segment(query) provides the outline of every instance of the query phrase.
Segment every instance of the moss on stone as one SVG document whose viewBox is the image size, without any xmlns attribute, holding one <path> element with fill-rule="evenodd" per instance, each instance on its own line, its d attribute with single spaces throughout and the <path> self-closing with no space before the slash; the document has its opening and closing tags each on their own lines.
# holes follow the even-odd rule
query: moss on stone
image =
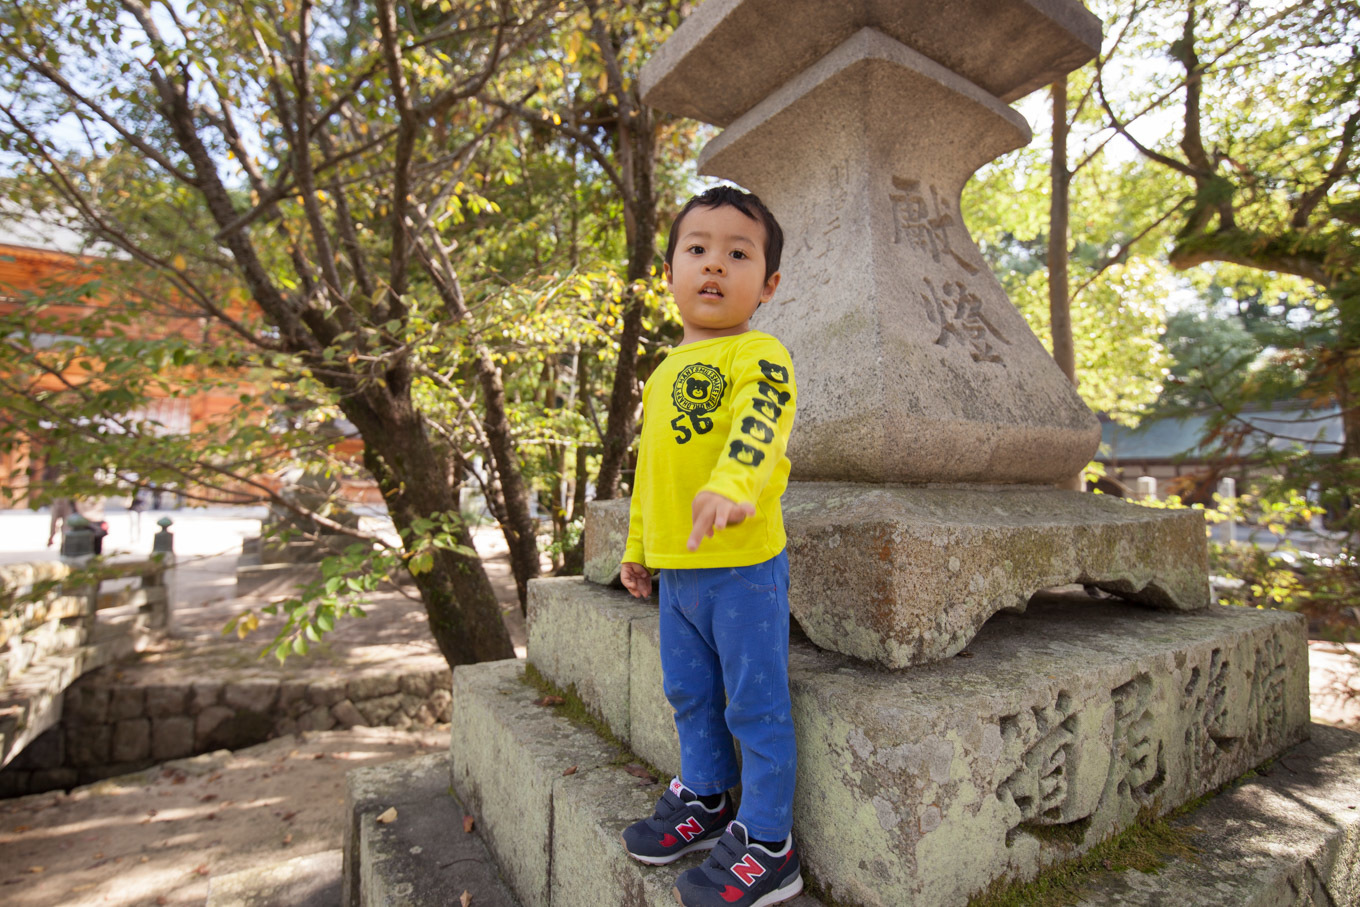
<svg viewBox="0 0 1360 907">
<path fill-rule="evenodd" d="M 555 696 L 563 701 L 559 704 L 551 705 L 555 712 L 575 725 L 592 731 L 617 752 L 610 764 L 621 765 L 635 764 L 643 767 L 659 782 L 665 778 L 664 774 L 652 764 L 631 751 L 627 745 L 615 735 L 606 723 L 591 713 L 573 685 L 565 689 L 558 687 L 549 680 L 531 663 L 525 663 L 524 682 L 545 696 Z"/>
<path fill-rule="evenodd" d="M 1146 873 L 1154 873 L 1172 859 L 1195 859 L 1198 851 L 1191 842 L 1195 826 L 1176 823 L 1178 819 L 1191 814 L 1213 798 L 1269 771 L 1276 759 L 1272 757 L 1233 780 L 1184 804 L 1159 818 L 1155 809 L 1143 810 L 1133 825 L 1094 847 L 1080 857 L 1051 867 L 1029 882 L 996 880 L 980 894 L 969 901 L 969 907 L 1063 907 L 1077 903 L 1090 883 L 1104 873 L 1120 873 L 1133 869 Z M 1027 825 L 1026 831 L 1033 832 L 1034 828 Z"/>
</svg>

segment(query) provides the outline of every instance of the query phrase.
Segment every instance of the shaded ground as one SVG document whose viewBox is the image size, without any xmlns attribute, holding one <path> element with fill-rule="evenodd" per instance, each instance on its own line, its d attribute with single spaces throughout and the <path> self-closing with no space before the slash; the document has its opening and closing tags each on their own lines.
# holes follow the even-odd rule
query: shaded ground
<svg viewBox="0 0 1360 907">
<path fill-rule="evenodd" d="M 42 794 L 0 804 L 0 902 L 13 907 L 50 907 L 54 905 L 203 905 L 207 896 L 210 877 L 340 848 L 343 834 L 344 774 L 353 768 L 428 753 L 448 746 L 448 725 L 417 732 L 362 728 L 283 738 L 245 750 L 201 756 L 81 788 L 71 794 Z"/>
</svg>

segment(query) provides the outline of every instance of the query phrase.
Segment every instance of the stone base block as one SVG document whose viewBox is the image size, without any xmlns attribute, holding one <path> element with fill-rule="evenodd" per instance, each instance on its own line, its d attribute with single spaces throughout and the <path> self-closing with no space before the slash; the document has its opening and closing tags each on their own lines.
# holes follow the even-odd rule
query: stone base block
<svg viewBox="0 0 1360 907">
<path fill-rule="evenodd" d="M 1023 611 L 1030 597 L 1041 589 L 1078 582 L 1097 586 L 1134 602 L 1164 609 L 1195 610 L 1210 605 L 1204 521 L 1196 511 L 1150 509 L 1107 496 L 1049 489 L 930 488 L 846 483 L 794 482 L 785 494 L 784 509 L 790 559 L 790 604 L 794 617 L 817 646 L 895 669 L 937 661 L 962 651 L 985 621 L 1000 610 Z M 586 524 L 587 578 L 602 585 L 615 582 L 627 531 L 628 501 L 591 504 Z"/>
<path fill-rule="evenodd" d="M 438 753 L 356 769 L 346 775 L 347 823 L 345 830 L 343 881 L 322 904 L 341 904 L 347 907 L 447 907 L 459 904 L 461 893 L 468 890 L 479 907 L 520 907 L 501 878 L 480 836 L 463 831 L 464 806 L 450 793 L 450 766 L 448 753 Z M 398 810 L 395 821 L 380 824 L 376 818 L 391 808 Z M 254 903 L 292 904 L 296 901 L 278 899 Z"/>
<path fill-rule="evenodd" d="M 635 618 L 656 617 L 656 605 L 583 584 L 576 578 L 532 580 L 527 601 L 529 632 L 528 649 L 533 664 L 548 678 L 562 687 L 573 686 L 594 712 L 612 728 L 628 729 L 630 679 L 629 639 L 631 623 Z"/>
<path fill-rule="evenodd" d="M 700 863 L 707 854 L 696 854 L 666 867 L 649 867 L 628 858 L 618 837 L 625 826 L 650 813 L 667 779 L 643 781 L 623 769 L 627 755 L 616 752 L 588 729 L 576 727 L 547 706 L 537 705 L 539 694 L 523 682 L 524 662 L 510 660 L 456 668 L 454 675 L 454 725 L 451 752 L 455 790 L 477 819 L 477 826 L 500 863 L 503 875 L 525 907 L 673 907 L 672 885 L 677 873 Z M 787 902 L 791 907 L 817 907 L 818 902 L 805 895 Z"/>
<path fill-rule="evenodd" d="M 1288 751 L 1268 770 L 1214 799 L 1175 823 L 1190 834 L 1187 842 L 1197 857 L 1173 861 L 1152 876 L 1134 871 L 1092 879 L 1081 893 L 1080 907 L 1159 907 L 1170 903 L 1186 907 L 1266 907 L 1323 905 L 1360 906 L 1360 745 L 1360 734 L 1315 723 L 1309 741 Z"/>
<path fill-rule="evenodd" d="M 795 640 L 790 671 L 800 760 L 794 823 L 809 871 L 835 901 L 852 905 L 961 904 L 996 877 L 1030 877 L 1045 867 L 1078 854 L 1130 824 L 1143 809 L 1161 814 L 1232 779 L 1305 737 L 1308 722 L 1305 622 L 1296 614 L 1217 607 L 1190 613 L 1157 612 L 1078 596 L 1043 597 L 1024 614 L 999 614 L 977 635 L 964 656 L 922 668 L 889 673 Z M 594 658 L 630 659 L 629 726 L 614 731 L 638 743 L 653 741 L 648 757 L 664 772 L 678 772 L 671 712 L 660 692 L 655 618 L 609 609 L 609 620 L 630 621 L 625 650 L 617 632 L 601 636 L 614 641 Z M 581 602 L 626 599 L 575 579 Z M 561 672 L 554 681 L 583 688 L 580 679 Z"/>
</svg>

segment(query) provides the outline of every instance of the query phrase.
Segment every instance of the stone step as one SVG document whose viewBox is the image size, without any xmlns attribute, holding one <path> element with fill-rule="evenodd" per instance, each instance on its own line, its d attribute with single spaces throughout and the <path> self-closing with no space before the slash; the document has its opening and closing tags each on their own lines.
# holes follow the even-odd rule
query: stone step
<svg viewBox="0 0 1360 907">
<path fill-rule="evenodd" d="M 465 831 L 463 805 L 451 791 L 449 753 L 438 753 L 356 769 L 347 774 L 343 891 L 339 902 L 347 907 L 388 905 L 406 907 L 455 907 L 464 891 L 476 907 L 520 907 L 478 833 Z M 390 822 L 377 821 L 391 809 L 397 810 Z"/>
<path fill-rule="evenodd" d="M 795 640 L 789 665 L 799 760 L 794 826 L 808 871 L 834 900 L 846 904 L 961 904 L 995 878 L 1032 878 L 1044 867 L 1079 854 L 1131 824 L 1144 809 L 1162 814 L 1231 780 L 1306 737 L 1308 725 L 1307 654 L 1304 620 L 1298 614 L 1219 607 L 1191 613 L 1169 613 L 1059 596 L 1035 601 L 1024 615 L 999 615 L 987 623 L 962 658 L 891 673 Z M 662 694 L 656 606 L 577 578 L 533 581 L 529 597 L 529 659 L 553 684 L 572 689 L 632 750 L 667 773 L 679 772 L 679 751 L 669 707 Z M 495 763 L 468 768 L 481 781 Z"/>
<path fill-rule="evenodd" d="M 524 681 L 525 663 L 517 659 L 456 668 L 453 681 L 454 725 L 450 751 L 454 788 L 477 822 L 508 883 L 524 907 L 674 907 L 673 882 L 679 872 L 699 864 L 706 855 L 695 854 L 665 867 L 644 866 L 626 855 L 619 837 L 625 826 L 650 813 L 667 779 L 643 780 L 625 770 L 629 757 L 588 729 L 571 723 L 549 706 L 537 704 L 542 695 Z M 815 907 L 821 902 L 806 893 L 784 903 L 792 907 Z"/>
<path fill-rule="evenodd" d="M 1313 724 L 1310 739 L 1286 751 L 1270 767 L 1174 820 L 1190 853 L 1169 859 L 1152 874 L 1133 870 L 1095 873 L 1076 885 L 1073 903 L 1086 907 L 1162 907 L 1172 903 L 1189 907 L 1277 907 L 1281 905 L 1329 904 L 1344 907 L 1360 906 L 1360 734 Z M 351 876 L 366 881 L 349 889 L 341 903 L 349 907 L 447 907 L 467 890 L 478 907 L 521 907 L 501 882 L 494 861 L 476 834 L 461 832 L 461 804 L 447 794 L 449 763 L 445 753 L 361 768 L 350 773 L 346 858 Z M 390 805 L 398 806 L 397 821 L 379 826 L 375 818 Z M 356 843 L 362 834 L 369 836 L 362 852 Z M 209 905 L 220 885 L 214 877 Z"/>
</svg>

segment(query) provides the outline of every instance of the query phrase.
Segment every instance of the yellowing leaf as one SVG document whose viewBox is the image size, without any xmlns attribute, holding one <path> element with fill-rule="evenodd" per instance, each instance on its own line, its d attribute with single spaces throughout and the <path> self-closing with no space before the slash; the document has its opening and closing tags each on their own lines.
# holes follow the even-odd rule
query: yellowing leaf
<svg viewBox="0 0 1360 907">
<path fill-rule="evenodd" d="M 257 629 L 259 624 L 259 618 L 253 613 L 248 613 L 237 623 L 236 630 L 239 639 L 243 639 L 250 633 Z"/>
<path fill-rule="evenodd" d="M 187 266 L 187 261 L 182 254 L 176 254 L 172 260 L 173 267 L 177 270 L 184 270 Z"/>
</svg>

